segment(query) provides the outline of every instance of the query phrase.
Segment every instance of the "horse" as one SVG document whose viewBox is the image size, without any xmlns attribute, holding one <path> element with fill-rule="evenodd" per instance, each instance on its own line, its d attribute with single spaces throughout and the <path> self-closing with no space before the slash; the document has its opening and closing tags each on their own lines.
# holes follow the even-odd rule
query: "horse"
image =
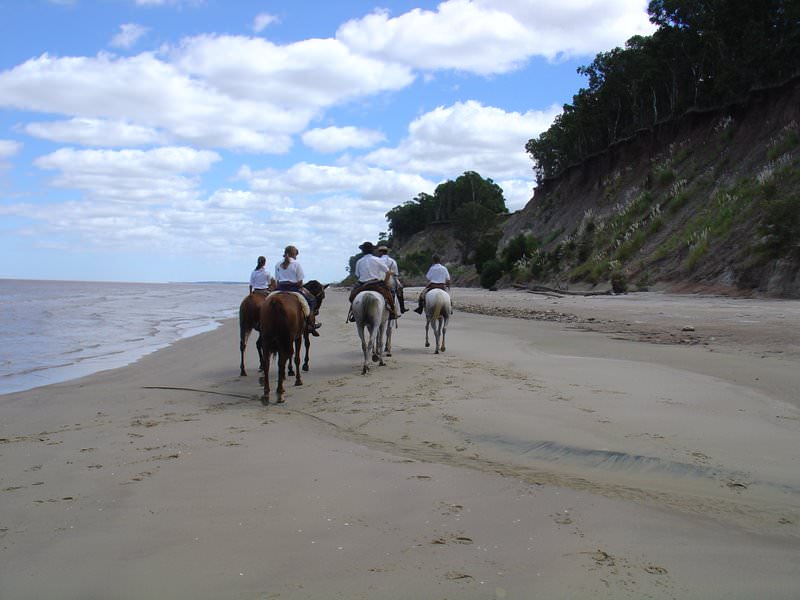
<svg viewBox="0 0 800 600">
<path fill-rule="evenodd" d="M 356 296 L 352 304 L 352 310 L 362 347 L 363 354 L 362 375 L 366 374 L 369 369 L 367 358 L 370 353 L 373 362 L 378 362 L 380 366 L 384 366 L 382 342 L 386 330 L 389 313 L 385 306 L 386 302 L 382 294 L 374 291 L 363 291 Z M 365 328 L 369 331 L 369 341 L 365 340 Z"/>
<path fill-rule="evenodd" d="M 315 314 L 318 314 L 323 301 L 325 297 L 325 290 L 330 284 L 322 285 L 318 280 L 311 280 L 303 286 L 303 287 L 315 297 L 316 301 L 316 305 Z M 306 330 L 303 335 L 305 350 L 304 360 L 302 366 L 302 370 L 307 372 L 309 369 L 309 353 L 311 342 L 309 332 Z M 290 362 L 288 369 L 288 376 L 294 376 L 294 370 Z"/>
<path fill-rule="evenodd" d="M 303 385 L 300 374 L 300 354 L 302 338 L 306 328 L 306 319 L 301 301 L 294 293 L 284 292 L 274 292 L 266 298 L 260 309 L 261 359 L 264 369 L 263 378 L 264 394 L 261 401 L 265 405 L 269 404 L 269 372 L 272 355 L 277 354 L 277 365 L 278 373 L 276 393 L 278 403 L 283 403 L 285 371 L 286 363 L 294 356 L 295 386 Z"/>
<path fill-rule="evenodd" d="M 239 313 L 240 345 L 241 362 L 240 363 L 240 376 L 247 376 L 244 361 L 244 357 L 247 344 L 250 335 L 253 329 L 259 330 L 260 308 L 268 296 L 256 293 L 251 293 L 240 302 Z M 261 337 L 260 335 L 255 344 L 261 360 Z M 260 365 L 260 370 L 263 370 L 263 361 Z"/>
<path fill-rule="evenodd" d="M 451 312 L 451 300 L 449 294 L 444 290 L 435 288 L 428 291 L 425 295 L 425 313 L 426 317 L 425 334 L 425 347 L 429 347 L 429 328 L 432 322 L 435 337 L 436 347 L 435 354 L 445 351 L 445 337 L 447 326 Z"/>
<path fill-rule="evenodd" d="M 392 356 L 392 332 L 393 328 L 397 327 L 397 318 L 390 318 L 388 319 L 385 337 L 384 354 L 388 357 Z M 395 315 L 401 315 L 399 304 L 397 298 L 397 290 L 399 283 L 396 275 L 393 274 L 390 279 L 389 283 L 389 287 L 392 292 L 392 295 L 394 302 Z"/>
</svg>

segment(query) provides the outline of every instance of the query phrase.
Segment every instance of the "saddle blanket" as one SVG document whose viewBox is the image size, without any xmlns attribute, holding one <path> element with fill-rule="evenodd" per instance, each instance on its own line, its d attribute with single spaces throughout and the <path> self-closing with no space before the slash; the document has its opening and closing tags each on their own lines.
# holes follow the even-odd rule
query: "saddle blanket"
<svg viewBox="0 0 800 600">
<path fill-rule="evenodd" d="M 300 301 L 302 308 L 304 316 L 307 320 L 310 315 L 310 308 L 307 300 L 302 293 L 298 292 L 290 291 L 283 291 L 279 293 L 288 293 L 293 295 L 297 297 Z"/>
</svg>

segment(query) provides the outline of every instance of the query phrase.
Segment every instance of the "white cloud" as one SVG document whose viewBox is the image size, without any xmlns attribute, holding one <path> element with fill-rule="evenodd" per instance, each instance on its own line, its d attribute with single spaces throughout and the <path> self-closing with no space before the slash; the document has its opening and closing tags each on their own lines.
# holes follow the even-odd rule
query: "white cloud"
<svg viewBox="0 0 800 600">
<path fill-rule="evenodd" d="M 369 148 L 385 140 L 384 134 L 378 131 L 346 126 L 348 127 L 332 127 L 311 129 L 303 134 L 302 139 L 304 144 L 319 152 L 326 153 L 338 152 L 348 148 Z"/>
<path fill-rule="evenodd" d="M 120 26 L 120 31 L 116 34 L 115 34 L 110 43 L 111 46 L 126 49 L 132 47 L 148 30 L 148 28 L 134 23 L 127 23 Z"/>
<path fill-rule="evenodd" d="M 386 91 L 396 91 L 410 84 L 415 79 L 409 68 L 365 57 L 351 51 L 344 44 L 332 39 L 310 39 L 282 46 L 263 39 L 237 36 L 214 36 L 206 35 L 185 39 L 181 45 L 170 52 L 171 63 L 182 72 L 201 79 L 220 92 L 239 99 L 270 104 L 286 112 L 299 111 L 307 115 L 347 100 Z"/>
<path fill-rule="evenodd" d="M 446 107 L 439 107 L 419 117 L 409 125 L 408 135 L 397 148 L 381 148 L 367 155 L 364 160 L 369 164 L 406 171 L 433 174 L 452 180 L 468 169 L 495 180 L 532 177 L 531 162 L 524 150 L 526 142 L 548 128 L 561 109 L 554 106 L 546 111 L 508 112 L 496 107 L 487 107 L 473 100 Z"/>
<path fill-rule="evenodd" d="M 394 206 L 411 199 L 420 192 L 432 190 L 435 184 L 431 181 L 419 175 L 359 165 L 345 166 L 335 166 L 306 163 L 299 163 L 284 171 L 269 170 L 252 172 L 243 170 L 240 174 L 248 179 L 253 190 L 261 192 L 269 192 L 289 195 L 299 199 L 310 198 L 319 195 L 326 196 L 346 194 L 363 199 L 364 203 L 377 202 L 385 212 Z"/>
<path fill-rule="evenodd" d="M 6 159 L 18 153 L 22 147 L 22 143 L 12 140 L 0 139 L 0 160 Z"/>
<path fill-rule="evenodd" d="M 28 134 L 35 137 L 61 143 L 70 143 L 88 146 L 113 147 L 126 147 L 162 143 L 165 138 L 157 130 L 124 122 L 99 119 L 81 118 L 76 118 L 65 121 L 39 122 L 30 123 L 24 126 L 23 130 Z"/>
<path fill-rule="evenodd" d="M 652 33 L 653 27 L 648 21 L 646 0 L 513 0 L 501 3 L 491 0 L 445 0 L 434 11 L 415 9 L 393 18 L 386 11 L 378 10 L 362 18 L 348 21 L 339 28 L 335 37 L 357 52 L 425 70 L 454 69 L 485 75 L 509 72 L 521 66 L 532 56 L 543 56 L 553 60 L 559 56 L 590 55 L 613 46 L 622 45 L 631 35 Z"/>
<path fill-rule="evenodd" d="M 334 105 L 354 98 L 402 88 L 414 79 L 409 69 L 358 56 L 334 40 L 308 40 L 285 46 L 277 46 L 264 40 L 239 37 L 201 36 L 185 40 L 180 47 L 166 50 L 173 62 L 166 62 L 150 52 L 124 58 L 101 54 L 96 57 L 52 57 L 46 54 L 0 73 L 0 106 L 87 119 L 121 121 L 158 131 L 180 143 L 270 153 L 285 153 L 292 145 L 291 135 L 303 130 L 314 116 Z"/>
<path fill-rule="evenodd" d="M 200 151 L 183 147 L 165 147 L 146 151 L 138 150 L 78 150 L 64 148 L 36 159 L 34 163 L 38 168 L 59 171 L 52 184 L 58 187 L 81 190 L 89 198 L 97 200 L 139 204 L 162 204 L 171 205 L 197 197 L 198 182 L 194 176 L 207 171 L 220 157 L 213 151 Z"/>
<path fill-rule="evenodd" d="M 272 23 L 278 22 L 278 18 L 275 16 L 268 13 L 259 13 L 254 19 L 252 28 L 255 33 L 259 33 Z"/>
</svg>

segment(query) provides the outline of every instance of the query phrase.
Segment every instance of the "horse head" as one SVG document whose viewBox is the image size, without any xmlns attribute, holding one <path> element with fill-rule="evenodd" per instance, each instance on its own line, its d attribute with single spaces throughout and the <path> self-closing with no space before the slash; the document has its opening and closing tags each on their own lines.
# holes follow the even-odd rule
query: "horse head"
<svg viewBox="0 0 800 600">
<path fill-rule="evenodd" d="M 307 290 L 315 297 L 316 303 L 316 313 L 318 313 L 323 301 L 325 297 L 325 289 L 330 285 L 328 284 L 322 285 L 319 281 L 315 280 L 310 280 L 302 286 Z"/>
</svg>

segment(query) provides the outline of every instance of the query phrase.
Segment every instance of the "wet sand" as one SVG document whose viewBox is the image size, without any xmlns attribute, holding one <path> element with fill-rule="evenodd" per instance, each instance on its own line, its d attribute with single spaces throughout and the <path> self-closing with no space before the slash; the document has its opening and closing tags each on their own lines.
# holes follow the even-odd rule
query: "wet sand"
<svg viewBox="0 0 800 600">
<path fill-rule="evenodd" d="M 360 347 L 353 325 L 344 323 L 346 295 L 329 288 L 303 387 L 288 386 L 285 405 L 261 405 L 253 340 L 247 354 L 248 377 L 238 377 L 238 327 L 234 322 L 150 355 L 130 366 L 65 383 L 0 397 L 0 598 L 596 598 L 797 598 L 800 593 L 800 347 L 800 302 L 640 294 L 617 297 L 555 297 L 516 291 L 453 290 L 455 306 L 443 355 L 424 347 L 424 319 L 408 312 L 393 333 L 393 352 L 384 365 L 360 376 Z"/>
</svg>

